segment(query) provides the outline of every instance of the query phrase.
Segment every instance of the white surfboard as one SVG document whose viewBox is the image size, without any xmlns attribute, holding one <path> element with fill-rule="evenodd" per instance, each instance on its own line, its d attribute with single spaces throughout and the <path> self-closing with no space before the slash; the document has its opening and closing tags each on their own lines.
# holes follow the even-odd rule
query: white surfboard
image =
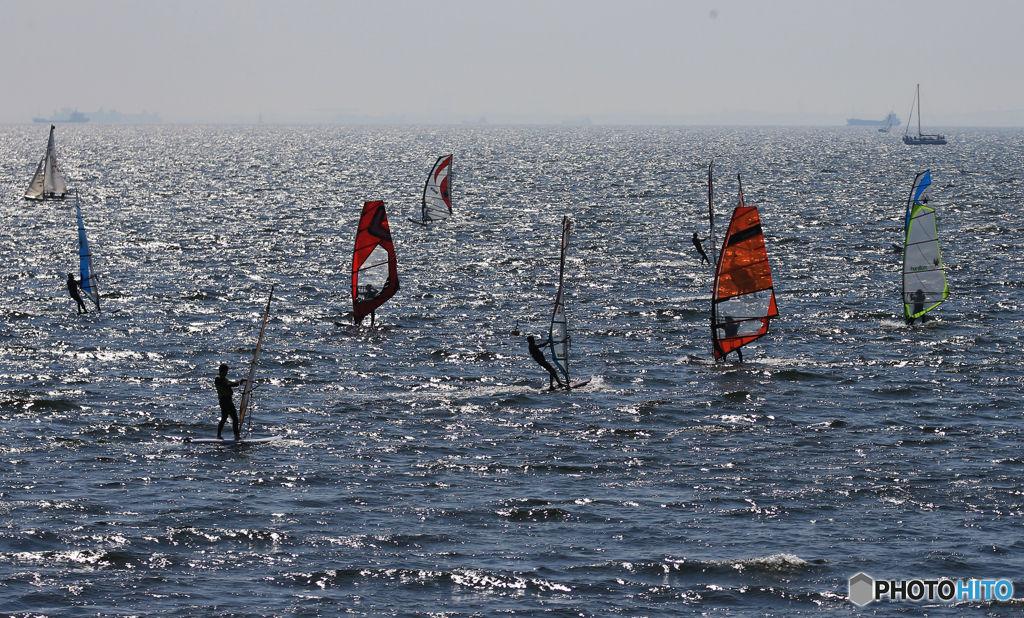
<svg viewBox="0 0 1024 618">
<path fill-rule="evenodd" d="M 585 386 L 591 382 L 593 378 L 593 376 L 576 381 L 571 384 L 569 390 L 579 388 Z M 557 391 L 567 391 L 566 387 L 563 385 L 562 387 L 558 387 L 553 390 Z"/>
<path fill-rule="evenodd" d="M 263 443 L 277 441 L 283 439 L 283 436 L 269 436 L 267 437 L 246 438 L 237 440 L 233 439 L 199 438 L 186 439 L 187 442 L 198 444 L 236 445 Z"/>
</svg>

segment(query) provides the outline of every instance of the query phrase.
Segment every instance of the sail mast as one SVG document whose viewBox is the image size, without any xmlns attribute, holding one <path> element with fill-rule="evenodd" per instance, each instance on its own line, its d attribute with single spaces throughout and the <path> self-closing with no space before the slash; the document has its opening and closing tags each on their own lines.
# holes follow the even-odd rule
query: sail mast
<svg viewBox="0 0 1024 618">
<path fill-rule="evenodd" d="M 922 134 L 921 127 L 921 121 L 920 98 L 920 86 L 918 83 L 916 90 L 916 95 L 915 97 L 917 105 L 918 129 L 919 127 L 918 136 L 920 138 Z"/>
<path fill-rule="evenodd" d="M 272 285 L 263 318 L 252 362 L 251 363 L 247 381 L 244 388 L 240 404 L 239 417 L 239 427 L 244 421 L 250 399 L 254 374 L 256 368 L 265 330 L 269 315 L 270 306 L 274 290 L 274 286 Z"/>
<path fill-rule="evenodd" d="M 911 111 L 910 111 L 907 125 L 905 129 L 904 142 L 906 139 L 909 135 L 909 131 L 914 113 L 914 109 L 917 103 L 917 98 L 919 94 L 919 84 L 914 98 L 912 102 Z"/>
<path fill-rule="evenodd" d="M 709 241 L 711 245 L 711 251 L 712 265 L 717 266 L 715 248 L 714 220 L 713 203 L 713 158 L 708 166 L 708 207 L 710 230 Z"/>
</svg>

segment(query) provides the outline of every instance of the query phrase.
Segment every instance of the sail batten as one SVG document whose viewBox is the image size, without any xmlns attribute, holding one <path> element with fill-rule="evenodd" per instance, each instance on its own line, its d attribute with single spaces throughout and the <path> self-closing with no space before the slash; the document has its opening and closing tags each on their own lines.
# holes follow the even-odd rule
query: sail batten
<svg viewBox="0 0 1024 618">
<path fill-rule="evenodd" d="M 778 316 L 773 285 L 758 208 L 745 206 L 740 184 L 738 203 L 723 241 L 713 285 L 711 320 L 713 351 L 716 360 L 767 334 L 771 319 Z"/>
<path fill-rule="evenodd" d="M 358 224 L 352 266 L 352 292 L 354 320 L 356 324 L 393 296 L 399 289 L 397 258 L 383 201 L 371 201 L 365 203 Z"/>
<path fill-rule="evenodd" d="M 97 276 L 93 266 L 91 250 L 87 239 L 78 196 L 76 191 L 75 202 L 78 228 L 79 256 L 81 289 L 94 304 L 96 311 L 100 311 L 100 307 Z"/>
<path fill-rule="evenodd" d="M 565 262 L 571 230 L 571 222 L 567 216 L 563 216 L 559 276 L 559 283 L 550 326 L 549 337 L 552 359 L 556 368 L 566 385 L 570 385 L 569 372 L 569 364 L 570 338 L 568 332 L 568 324 L 565 312 L 564 299 L 564 282 Z"/>
<path fill-rule="evenodd" d="M 240 403 L 239 416 L 239 427 L 241 427 L 245 419 L 249 407 L 253 385 L 253 381 L 258 360 L 264 338 L 264 334 L 269 315 L 269 312 L 274 290 L 274 286 L 272 285 L 263 317 L 260 330 L 249 371 L 247 380 L 244 387 Z"/>
<path fill-rule="evenodd" d="M 441 155 L 437 160 L 428 174 L 423 193 L 422 204 L 422 224 L 445 219 L 451 216 L 452 212 L 451 198 L 452 184 L 451 172 L 453 155 Z"/>
</svg>

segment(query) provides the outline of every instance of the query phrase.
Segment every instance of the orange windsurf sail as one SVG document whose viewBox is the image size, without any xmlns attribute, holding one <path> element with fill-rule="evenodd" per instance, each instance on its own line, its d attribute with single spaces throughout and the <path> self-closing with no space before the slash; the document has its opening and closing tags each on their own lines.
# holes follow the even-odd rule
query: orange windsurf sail
<svg viewBox="0 0 1024 618">
<path fill-rule="evenodd" d="M 713 288 L 711 326 L 714 357 L 717 360 L 768 333 L 770 319 L 778 316 L 772 280 L 758 208 L 745 206 L 740 184 L 738 205 L 734 212 L 720 252 Z"/>
</svg>

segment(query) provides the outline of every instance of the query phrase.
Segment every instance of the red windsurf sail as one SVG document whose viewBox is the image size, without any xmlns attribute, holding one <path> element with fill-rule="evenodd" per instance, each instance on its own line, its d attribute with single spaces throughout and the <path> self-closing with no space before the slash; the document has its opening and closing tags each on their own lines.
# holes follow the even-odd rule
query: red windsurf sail
<svg viewBox="0 0 1024 618">
<path fill-rule="evenodd" d="M 733 214 L 720 254 L 713 287 L 711 328 L 714 356 L 717 360 L 768 333 L 770 319 L 778 316 L 772 281 L 758 209 L 745 206 L 740 184 L 738 205 Z"/>
<path fill-rule="evenodd" d="M 397 260 L 383 200 L 365 203 L 358 225 L 352 264 L 352 289 L 354 318 L 356 324 L 395 294 L 400 289 L 397 268 Z"/>
</svg>

